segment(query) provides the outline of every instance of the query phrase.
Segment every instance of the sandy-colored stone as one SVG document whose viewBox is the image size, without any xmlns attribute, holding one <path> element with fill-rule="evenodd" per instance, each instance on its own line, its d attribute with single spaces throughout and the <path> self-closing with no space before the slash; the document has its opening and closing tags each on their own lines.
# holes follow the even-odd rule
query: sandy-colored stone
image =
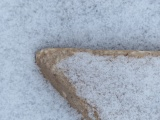
<svg viewBox="0 0 160 120">
<path fill-rule="evenodd" d="M 134 57 L 139 58 L 147 56 L 160 56 L 160 52 L 158 51 L 140 51 L 122 50 L 95 50 L 83 49 L 65 48 L 51 48 L 47 49 L 44 49 L 36 53 L 36 62 L 45 78 L 51 82 L 51 83 L 54 87 L 69 103 L 73 108 L 77 109 L 77 111 L 83 115 L 85 119 L 90 120 L 92 119 L 88 116 L 89 111 L 93 111 L 94 112 L 94 116 L 96 120 L 100 120 L 97 110 L 88 103 L 87 102 L 87 101 L 78 96 L 77 96 L 75 87 L 69 81 L 67 77 L 65 77 L 64 73 L 63 73 L 56 68 L 56 64 L 60 62 L 61 60 L 71 56 L 79 52 L 86 52 L 90 53 L 94 55 L 105 56 L 112 56 L 116 57 L 117 56 L 122 55 L 130 57 Z"/>
</svg>

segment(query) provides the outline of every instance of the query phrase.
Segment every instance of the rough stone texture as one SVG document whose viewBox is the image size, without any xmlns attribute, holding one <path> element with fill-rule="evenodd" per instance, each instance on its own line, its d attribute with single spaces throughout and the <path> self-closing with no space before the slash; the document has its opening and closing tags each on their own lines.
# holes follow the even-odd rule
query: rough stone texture
<svg viewBox="0 0 160 120">
<path fill-rule="evenodd" d="M 69 82 L 68 78 L 64 76 L 64 75 L 61 71 L 56 68 L 56 64 L 61 61 L 61 60 L 71 56 L 78 52 L 87 52 L 95 55 L 104 56 L 117 56 L 122 55 L 130 57 L 134 57 L 139 58 L 147 56 L 160 56 L 160 52 L 158 51 L 140 51 L 122 50 L 95 50 L 83 49 L 65 48 L 48 48 L 50 49 L 45 49 L 38 52 L 37 51 L 36 58 L 36 62 L 45 78 L 51 82 L 51 83 L 63 97 L 67 99 L 67 100 L 73 108 L 77 109 L 84 117 L 84 118 L 88 120 L 92 119 L 88 116 L 89 111 L 92 111 L 94 114 L 95 119 L 98 120 L 100 119 L 97 111 L 96 108 L 92 107 L 87 101 L 77 96 L 75 87 Z"/>
</svg>

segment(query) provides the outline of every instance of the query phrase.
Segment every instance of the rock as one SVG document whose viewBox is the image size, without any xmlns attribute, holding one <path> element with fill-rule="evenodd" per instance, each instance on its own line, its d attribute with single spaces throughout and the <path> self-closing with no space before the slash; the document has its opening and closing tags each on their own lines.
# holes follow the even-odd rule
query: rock
<svg viewBox="0 0 160 120">
<path fill-rule="evenodd" d="M 39 67 L 41 72 L 47 80 L 51 81 L 50 82 L 53 86 L 68 102 L 68 103 L 80 113 L 83 115 L 86 120 L 91 120 L 93 119 L 98 120 L 102 119 L 99 114 L 99 112 L 96 107 L 91 104 L 86 99 L 76 93 L 77 90 L 75 86 L 72 82 L 71 83 L 68 76 L 67 78 L 63 71 L 58 68 L 57 69 L 57 64 L 61 61 L 70 57 L 76 54 L 77 53 L 83 52 L 98 56 L 111 56 L 114 58 L 118 56 L 123 56 L 137 58 L 142 58 L 146 56 L 155 56 L 155 57 L 160 55 L 160 52 L 144 51 L 118 50 L 94 50 L 84 49 L 64 48 L 51 48 L 47 49 L 44 49 L 36 53 L 36 62 Z M 90 114 L 91 112 L 92 116 Z"/>
</svg>

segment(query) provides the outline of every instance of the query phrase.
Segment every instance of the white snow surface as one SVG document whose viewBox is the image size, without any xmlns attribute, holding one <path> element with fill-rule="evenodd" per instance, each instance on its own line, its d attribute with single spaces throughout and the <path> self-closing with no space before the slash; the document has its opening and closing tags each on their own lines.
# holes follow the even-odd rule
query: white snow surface
<svg viewBox="0 0 160 120">
<path fill-rule="evenodd" d="M 0 120 L 67 120 L 75 120 L 80 118 L 77 114 L 51 86 L 40 74 L 35 62 L 35 52 L 43 48 L 50 47 L 74 47 L 81 48 L 104 49 L 126 49 L 149 50 L 160 50 L 160 33 L 159 35 L 160 27 L 160 0 L 0 0 L 0 75 Z"/>
<path fill-rule="evenodd" d="M 95 56 L 88 53 L 78 53 L 64 60 L 57 64 L 57 67 L 60 68 L 69 79 L 70 81 L 76 88 L 77 95 L 88 101 L 92 106 L 97 108 L 99 115 L 102 120 L 159 120 L 160 118 L 160 73 L 160 57 L 153 57 L 149 56 L 142 58 L 132 58 L 121 56 L 115 58 L 112 56 L 103 57 L 101 56 Z"/>
</svg>

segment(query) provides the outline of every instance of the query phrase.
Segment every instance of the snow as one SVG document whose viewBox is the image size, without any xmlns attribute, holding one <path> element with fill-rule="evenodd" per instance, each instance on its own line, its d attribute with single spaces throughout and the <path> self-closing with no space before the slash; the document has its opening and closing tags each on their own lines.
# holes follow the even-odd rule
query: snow
<svg viewBox="0 0 160 120">
<path fill-rule="evenodd" d="M 76 88 L 77 95 L 81 97 L 87 101 L 92 106 L 97 108 L 99 115 L 102 120 L 159 120 L 160 118 L 160 79 L 159 81 L 160 75 L 160 68 L 159 70 L 160 62 L 160 57 L 153 57 L 149 56 L 142 58 L 136 59 L 138 58 L 130 58 L 122 56 L 119 56 L 115 58 L 112 56 L 103 57 L 101 56 L 95 56 L 88 53 L 78 53 L 64 60 L 57 64 L 57 66 L 65 75 Z M 91 115 L 93 113 L 88 113 Z"/>
<path fill-rule="evenodd" d="M 80 118 L 77 114 L 55 90 L 51 86 L 40 74 L 35 62 L 35 52 L 43 48 L 50 47 L 74 47 L 81 48 L 104 49 L 126 49 L 149 50 L 159 50 L 160 46 L 159 37 L 160 39 L 160 1 L 158 0 L 90 0 L 86 1 L 82 0 L 25 0 L 0 0 L 0 69 L 1 67 L 0 76 L 0 120 L 29 120 L 27 119 L 46 120 L 75 120 Z"/>
</svg>

